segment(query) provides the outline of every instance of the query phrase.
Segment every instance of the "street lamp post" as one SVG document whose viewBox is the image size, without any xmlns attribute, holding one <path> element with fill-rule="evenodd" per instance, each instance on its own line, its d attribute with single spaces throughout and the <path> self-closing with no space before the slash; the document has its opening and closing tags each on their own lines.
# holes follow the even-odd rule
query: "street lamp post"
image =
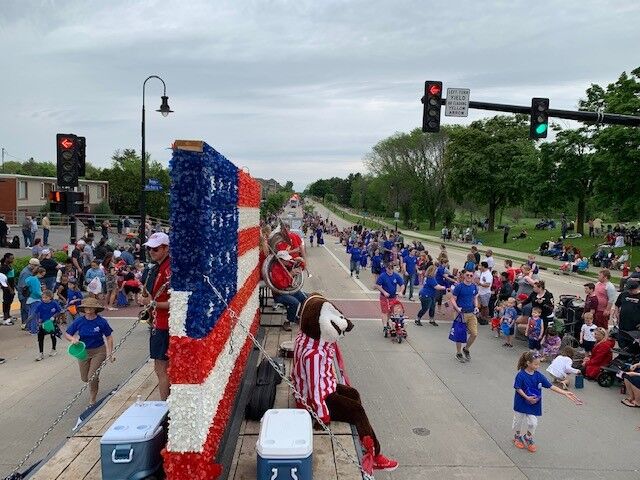
<svg viewBox="0 0 640 480">
<path fill-rule="evenodd" d="M 146 192 L 145 188 L 146 182 L 146 162 L 145 139 L 145 94 L 146 84 L 148 80 L 155 78 L 161 81 L 163 85 L 163 94 L 161 97 L 161 106 L 157 111 L 161 113 L 164 117 L 173 112 L 168 105 L 168 97 L 166 94 L 166 85 L 163 79 L 155 75 L 151 75 L 144 80 L 143 85 L 142 119 L 141 126 L 141 181 L 140 204 L 140 224 L 139 231 L 140 253 L 140 259 L 144 262 L 146 258 L 146 253 L 143 246 L 146 240 Z"/>
<path fill-rule="evenodd" d="M 396 234 L 398 231 L 398 219 L 396 216 L 396 212 L 399 212 L 398 207 L 399 209 L 399 193 L 396 185 L 394 184 L 390 184 L 391 188 L 395 190 L 396 196 L 396 208 L 394 213 L 395 223 L 395 228 Z"/>
</svg>

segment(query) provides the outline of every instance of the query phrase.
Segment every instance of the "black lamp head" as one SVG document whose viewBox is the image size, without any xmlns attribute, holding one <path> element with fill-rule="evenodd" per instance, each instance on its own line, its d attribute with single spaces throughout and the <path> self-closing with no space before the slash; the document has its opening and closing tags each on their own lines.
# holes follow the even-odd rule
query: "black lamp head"
<svg viewBox="0 0 640 480">
<path fill-rule="evenodd" d="M 170 109 L 170 108 L 168 104 L 168 96 L 161 96 L 162 102 L 160 107 L 157 111 L 161 113 L 165 118 L 167 116 L 174 111 Z"/>
</svg>

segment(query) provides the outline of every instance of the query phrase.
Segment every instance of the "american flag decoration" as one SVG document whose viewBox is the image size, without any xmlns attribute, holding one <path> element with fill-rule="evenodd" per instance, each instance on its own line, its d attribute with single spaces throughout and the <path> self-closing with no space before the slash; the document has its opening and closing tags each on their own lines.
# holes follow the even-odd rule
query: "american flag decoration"
<svg viewBox="0 0 640 480">
<path fill-rule="evenodd" d="M 197 141 L 176 141 L 170 166 L 171 176 L 171 279 L 169 373 L 170 381 L 168 445 L 163 454 L 165 471 L 169 480 L 207 480 L 219 477 L 222 467 L 214 462 L 228 422 L 252 345 L 244 329 L 230 318 L 230 309 L 237 313 L 241 322 L 255 334 L 259 325 L 258 299 L 259 265 L 259 224 L 260 184 L 206 143 Z M 229 305 L 228 309 L 205 280 L 205 275 Z"/>
</svg>

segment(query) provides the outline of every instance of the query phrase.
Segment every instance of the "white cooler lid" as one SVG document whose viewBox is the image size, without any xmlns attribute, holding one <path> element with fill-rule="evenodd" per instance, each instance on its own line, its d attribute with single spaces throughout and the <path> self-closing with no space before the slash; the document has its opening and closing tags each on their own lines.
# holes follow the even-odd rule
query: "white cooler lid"
<svg viewBox="0 0 640 480">
<path fill-rule="evenodd" d="M 167 402 L 161 401 L 146 401 L 142 402 L 137 402 L 132 405 L 110 426 L 101 439 L 101 444 L 132 443 L 143 442 L 153 437 L 157 429 L 163 422 L 168 410 Z"/>
<path fill-rule="evenodd" d="M 305 458 L 313 453 L 313 434 L 311 417 L 305 409 L 270 409 L 264 415 L 261 421 L 261 428 L 256 447 L 257 453 L 263 458 Z"/>
</svg>

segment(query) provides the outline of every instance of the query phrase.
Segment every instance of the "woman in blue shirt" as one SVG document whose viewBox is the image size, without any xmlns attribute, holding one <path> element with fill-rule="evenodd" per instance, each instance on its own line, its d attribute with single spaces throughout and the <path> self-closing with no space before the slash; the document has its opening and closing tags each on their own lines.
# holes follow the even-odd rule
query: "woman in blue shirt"
<svg viewBox="0 0 640 480">
<path fill-rule="evenodd" d="M 429 313 L 429 323 L 434 326 L 438 326 L 434 318 L 435 316 L 435 310 L 436 300 L 438 296 L 438 291 L 443 291 L 447 289 L 436 281 L 436 266 L 432 264 L 432 265 L 428 267 L 425 273 L 425 278 L 423 286 L 419 293 L 421 308 L 417 314 L 415 322 L 417 326 L 422 326 L 421 319 L 428 310 Z"/>
<path fill-rule="evenodd" d="M 112 363 L 116 358 L 112 355 L 113 347 L 112 329 L 105 318 L 97 314 L 105 309 L 95 298 L 90 297 L 83 300 L 79 308 L 82 315 L 76 318 L 66 330 L 65 338 L 73 344 L 82 342 L 86 345 L 87 358 L 79 361 L 80 374 L 83 382 L 87 382 L 108 357 Z M 95 403 L 98 391 L 99 379 L 97 374 L 90 382 L 90 406 Z"/>
</svg>

